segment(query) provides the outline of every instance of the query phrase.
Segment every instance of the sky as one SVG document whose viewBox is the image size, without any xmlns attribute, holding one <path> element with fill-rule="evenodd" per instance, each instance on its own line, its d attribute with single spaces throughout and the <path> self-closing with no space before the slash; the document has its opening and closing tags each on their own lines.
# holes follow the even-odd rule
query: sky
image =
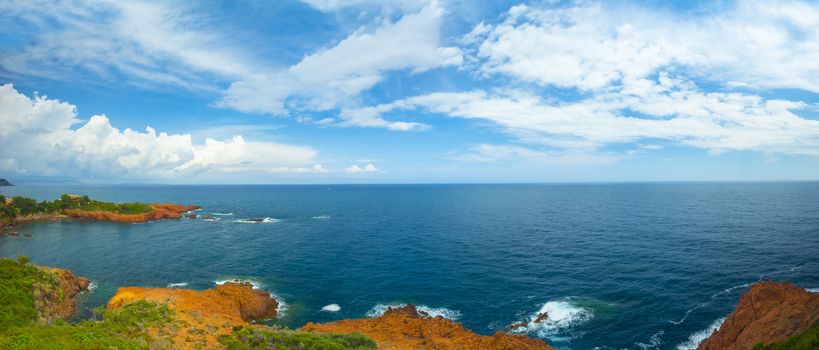
<svg viewBox="0 0 819 350">
<path fill-rule="evenodd" d="M 0 0 L 0 177 L 24 182 L 54 179 L 99 183 L 420 183 L 819 180 L 819 2 L 707 1 L 589 1 L 321 0 L 160 2 L 85 0 L 59 2 Z"/>
</svg>

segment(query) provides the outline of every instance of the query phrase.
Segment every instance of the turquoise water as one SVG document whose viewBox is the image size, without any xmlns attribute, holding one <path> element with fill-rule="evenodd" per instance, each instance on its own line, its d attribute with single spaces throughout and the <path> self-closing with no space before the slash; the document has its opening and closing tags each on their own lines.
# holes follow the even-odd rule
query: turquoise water
<svg viewBox="0 0 819 350">
<path fill-rule="evenodd" d="M 248 186 L 23 186 L 0 189 L 5 196 L 18 194 L 53 200 L 63 193 L 82 193 L 101 200 L 186 203 L 202 205 L 202 214 L 223 213 L 216 222 L 186 219 L 139 224 L 98 223 L 75 221 L 29 223 L 13 229 L 21 236 L 0 236 L 0 256 L 28 255 L 36 263 L 64 267 L 92 279 L 98 287 L 83 301 L 84 312 L 110 299 L 117 287 L 129 285 L 163 287 L 173 283 L 187 283 L 187 288 L 210 288 L 217 281 L 236 277 L 252 281 L 286 301 L 287 309 L 277 323 L 295 328 L 307 322 L 364 317 L 391 303 L 416 303 L 460 322 L 476 332 L 488 334 L 530 317 L 544 307 L 556 321 L 526 332 L 545 339 L 559 349 L 680 349 L 730 312 L 747 284 L 763 279 L 788 280 L 807 288 L 819 288 L 819 183 L 706 183 L 692 184 L 485 185 Z M 272 218 L 266 223 L 240 223 L 241 218 Z M 339 312 L 320 311 L 328 304 L 339 304 Z"/>
</svg>

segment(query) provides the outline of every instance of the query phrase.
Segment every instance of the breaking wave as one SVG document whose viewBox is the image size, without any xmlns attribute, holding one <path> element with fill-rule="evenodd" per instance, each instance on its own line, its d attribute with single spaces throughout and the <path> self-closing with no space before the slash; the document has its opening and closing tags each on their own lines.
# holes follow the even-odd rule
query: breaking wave
<svg viewBox="0 0 819 350">
<path fill-rule="evenodd" d="M 265 285 L 260 282 L 256 280 L 252 279 L 230 278 L 226 279 L 224 279 L 214 280 L 213 283 L 217 285 L 223 285 L 223 284 L 228 282 L 237 283 L 246 283 L 251 285 L 253 289 L 261 289 Z"/>
<path fill-rule="evenodd" d="M 230 216 L 235 215 L 231 212 L 229 213 L 225 213 L 213 212 L 212 215 L 219 216 Z"/>
<path fill-rule="evenodd" d="M 435 308 L 424 305 L 416 305 L 416 309 L 421 312 L 425 313 L 432 317 L 442 317 L 454 321 L 461 317 L 461 313 L 458 311 L 445 308 Z M 394 304 L 378 304 L 371 309 L 366 314 L 367 317 L 377 317 L 382 315 L 390 308 L 400 308 L 408 305 L 404 303 L 396 303 Z"/>
<path fill-rule="evenodd" d="M 167 288 L 171 288 L 184 287 L 188 285 L 188 283 L 186 282 L 182 282 L 180 283 L 169 283 L 167 286 Z"/>
<path fill-rule="evenodd" d="M 560 300 L 558 301 L 549 301 L 543 305 L 538 311 L 530 315 L 523 322 L 529 323 L 525 326 L 510 329 L 513 333 L 530 333 L 542 338 L 552 338 L 559 333 L 572 327 L 586 322 L 593 318 L 593 314 L 591 310 L 581 307 L 569 300 Z M 549 317 L 544 321 L 538 322 L 534 322 L 539 316 L 544 313 Z"/>
<path fill-rule="evenodd" d="M 715 321 L 707 328 L 694 333 L 684 342 L 680 344 L 675 348 L 678 350 L 694 350 L 706 339 L 717 330 L 725 320 L 725 318 L 720 318 Z"/>
<path fill-rule="evenodd" d="M 328 219 L 332 218 L 328 215 L 320 215 L 316 216 L 313 216 L 312 219 Z"/>
<path fill-rule="evenodd" d="M 339 305 L 334 303 L 335 304 L 330 304 L 323 307 L 322 307 L 320 311 L 327 312 L 337 312 L 341 309 Z"/>
<path fill-rule="evenodd" d="M 243 223 L 273 223 L 281 221 L 278 219 L 273 218 L 269 217 L 264 217 L 266 218 L 248 218 L 240 219 L 236 220 L 236 222 Z"/>
</svg>

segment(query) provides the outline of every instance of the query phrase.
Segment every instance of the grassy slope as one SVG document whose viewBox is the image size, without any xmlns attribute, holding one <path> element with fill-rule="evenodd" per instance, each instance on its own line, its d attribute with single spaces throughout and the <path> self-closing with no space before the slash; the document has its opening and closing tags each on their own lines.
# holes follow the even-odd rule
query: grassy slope
<svg viewBox="0 0 819 350">
<path fill-rule="evenodd" d="M 101 317 L 72 324 L 60 321 L 49 325 L 35 323 L 36 315 L 33 293 L 34 283 L 49 283 L 58 285 L 55 277 L 28 263 L 22 256 L 18 261 L 0 258 L 0 303 L 0 350 L 29 350 L 134 349 L 162 349 L 171 348 L 170 335 L 179 324 L 173 317 L 173 313 L 166 305 L 140 301 L 128 304 L 114 311 L 108 311 L 102 308 L 95 311 Z M 367 337 L 355 334 L 347 335 L 319 335 L 282 329 L 257 330 L 245 327 L 237 327 L 232 336 L 220 338 L 220 342 L 230 349 L 257 349 L 356 350 L 375 349 L 375 343 Z"/>
</svg>

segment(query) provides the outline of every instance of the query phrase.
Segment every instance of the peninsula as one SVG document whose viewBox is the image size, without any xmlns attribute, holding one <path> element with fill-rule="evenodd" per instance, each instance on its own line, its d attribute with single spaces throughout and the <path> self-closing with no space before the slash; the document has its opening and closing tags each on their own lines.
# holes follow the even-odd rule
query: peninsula
<svg viewBox="0 0 819 350">
<path fill-rule="evenodd" d="M 5 179 L 4 178 L 0 178 L 0 186 L 15 186 L 9 182 Z"/>
<path fill-rule="evenodd" d="M 62 219 L 71 218 L 101 221 L 135 223 L 167 219 L 179 219 L 183 213 L 200 208 L 198 206 L 190 205 L 168 204 L 155 203 L 151 204 L 139 203 L 115 203 L 93 200 L 86 196 L 65 194 L 55 201 L 44 201 L 38 202 L 34 199 L 20 196 L 9 198 L 0 195 L 0 228 L 12 226 L 25 221 Z"/>
</svg>

